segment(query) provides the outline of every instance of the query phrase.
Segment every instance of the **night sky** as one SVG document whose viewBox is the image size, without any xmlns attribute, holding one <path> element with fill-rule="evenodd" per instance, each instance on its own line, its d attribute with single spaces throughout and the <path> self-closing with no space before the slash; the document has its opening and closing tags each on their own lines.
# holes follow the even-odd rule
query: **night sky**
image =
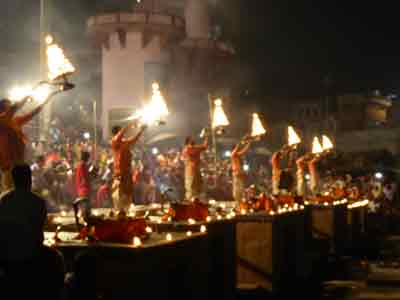
<svg viewBox="0 0 400 300">
<path fill-rule="evenodd" d="M 251 1 L 237 0 L 219 0 L 216 17 L 223 27 L 223 36 L 233 41 L 238 53 L 237 69 L 233 76 L 237 76 L 235 83 L 240 88 L 247 89 L 258 94 L 270 94 L 311 95 L 324 93 L 322 81 L 328 74 L 333 81 L 333 87 L 338 92 L 379 89 L 389 92 L 398 92 L 400 85 L 400 48 L 396 5 L 390 1 L 372 2 L 347 1 L 255 0 Z M 26 66 L 25 75 L 36 71 L 36 58 L 34 51 L 37 47 L 39 0 L 2 0 L 0 31 L 3 40 L 0 55 L 1 86 L 21 76 L 21 68 Z M 84 0 L 52 0 L 52 16 L 51 27 L 66 48 L 73 48 L 86 53 L 92 51 L 85 35 L 85 21 L 88 16 L 100 11 L 116 7 L 127 8 L 134 1 L 116 0 Z"/>
</svg>

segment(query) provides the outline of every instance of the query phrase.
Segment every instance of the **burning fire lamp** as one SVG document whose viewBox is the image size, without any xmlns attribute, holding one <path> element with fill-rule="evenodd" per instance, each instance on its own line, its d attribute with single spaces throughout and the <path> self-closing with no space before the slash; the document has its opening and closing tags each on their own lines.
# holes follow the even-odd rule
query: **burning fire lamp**
<svg viewBox="0 0 400 300">
<path fill-rule="evenodd" d="M 265 135 L 267 131 L 266 130 L 263 125 L 258 114 L 257 113 L 253 113 L 252 117 L 253 117 L 251 138 L 252 137 L 255 138 L 259 138 L 264 135 Z"/>
<path fill-rule="evenodd" d="M 322 154 L 324 150 L 318 138 L 319 137 L 314 137 L 312 145 L 312 154 L 317 155 Z"/>
<path fill-rule="evenodd" d="M 227 126 L 230 124 L 226 115 L 223 108 L 222 104 L 223 104 L 221 99 L 218 99 L 214 101 L 214 106 L 212 124 L 212 128 L 219 134 L 223 133 L 223 128 Z"/>
<path fill-rule="evenodd" d="M 212 144 L 214 160 L 214 165 L 213 167 L 215 172 L 217 169 L 217 163 L 218 159 L 217 150 L 217 135 L 222 135 L 224 132 L 224 127 L 229 126 L 230 124 L 228 119 L 223 108 L 223 103 L 221 99 L 217 99 L 213 101 L 210 93 L 208 97 L 209 102 L 210 114 L 210 121 Z M 206 130 L 202 130 L 205 137 L 210 133 Z"/>
<path fill-rule="evenodd" d="M 241 141 L 242 144 L 245 144 L 254 141 L 259 141 L 263 135 L 264 135 L 268 132 L 267 131 L 263 125 L 258 114 L 257 113 L 253 113 L 252 116 L 252 130 L 250 135 L 246 135 Z"/>
<path fill-rule="evenodd" d="M 334 148 L 332 141 L 325 135 L 323 135 L 322 138 L 322 146 L 323 150 L 328 152 Z"/>
<path fill-rule="evenodd" d="M 288 129 L 288 143 L 289 147 L 295 147 L 302 142 L 300 138 L 292 126 L 289 126 Z"/>
<path fill-rule="evenodd" d="M 61 91 L 65 91 L 74 88 L 73 84 L 69 82 L 67 76 L 68 76 L 76 72 L 75 68 L 69 60 L 64 54 L 63 50 L 56 44 L 51 36 L 46 37 L 47 48 L 46 52 L 47 56 L 48 74 L 49 83 L 55 85 L 59 85 Z"/>
<path fill-rule="evenodd" d="M 149 104 L 142 109 L 135 113 L 130 119 L 136 119 L 136 118 L 140 119 L 143 124 L 150 125 L 156 124 L 161 125 L 165 124 L 164 118 L 169 115 L 168 107 L 162 94 L 160 90 L 160 85 L 156 82 L 152 84 L 152 89 L 153 91 L 151 100 Z"/>
</svg>

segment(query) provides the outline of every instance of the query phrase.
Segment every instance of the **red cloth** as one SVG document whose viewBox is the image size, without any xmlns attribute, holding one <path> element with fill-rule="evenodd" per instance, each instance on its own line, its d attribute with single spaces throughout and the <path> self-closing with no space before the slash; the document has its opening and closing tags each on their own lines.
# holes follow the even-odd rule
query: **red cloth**
<svg viewBox="0 0 400 300">
<path fill-rule="evenodd" d="M 105 202 L 107 202 L 110 198 L 110 190 L 108 185 L 106 184 L 104 184 L 100 186 L 97 192 L 96 199 L 96 207 L 103 207 Z"/>
<path fill-rule="evenodd" d="M 78 197 L 89 197 L 90 191 L 90 177 L 88 168 L 87 164 L 81 161 L 82 162 L 79 162 L 76 168 L 76 176 L 75 181 L 76 185 L 76 189 Z"/>
</svg>

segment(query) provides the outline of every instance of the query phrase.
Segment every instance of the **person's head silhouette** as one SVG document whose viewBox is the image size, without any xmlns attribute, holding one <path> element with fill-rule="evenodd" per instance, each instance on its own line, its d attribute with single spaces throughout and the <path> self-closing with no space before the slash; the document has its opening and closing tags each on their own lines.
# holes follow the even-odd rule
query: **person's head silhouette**
<svg viewBox="0 0 400 300">
<path fill-rule="evenodd" d="M 32 184 L 32 175 L 31 170 L 29 165 L 23 164 L 24 165 L 19 165 L 13 168 L 12 173 L 12 175 L 16 191 L 17 190 L 31 190 Z"/>
</svg>

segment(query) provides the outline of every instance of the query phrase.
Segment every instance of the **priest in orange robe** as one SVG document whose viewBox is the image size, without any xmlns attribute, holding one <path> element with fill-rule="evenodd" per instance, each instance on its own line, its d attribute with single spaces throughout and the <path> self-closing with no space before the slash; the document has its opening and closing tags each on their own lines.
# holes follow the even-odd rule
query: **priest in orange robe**
<svg viewBox="0 0 400 300">
<path fill-rule="evenodd" d="M 137 134 L 129 138 L 124 138 L 127 131 L 137 125 L 137 120 L 136 120 L 123 128 L 117 126 L 112 129 L 113 137 L 111 143 L 114 162 L 114 176 L 112 187 L 112 196 L 114 208 L 119 211 L 127 211 L 133 202 L 133 196 L 132 163 L 132 156 L 131 149 L 143 134 L 147 126 L 143 125 Z"/>
</svg>

